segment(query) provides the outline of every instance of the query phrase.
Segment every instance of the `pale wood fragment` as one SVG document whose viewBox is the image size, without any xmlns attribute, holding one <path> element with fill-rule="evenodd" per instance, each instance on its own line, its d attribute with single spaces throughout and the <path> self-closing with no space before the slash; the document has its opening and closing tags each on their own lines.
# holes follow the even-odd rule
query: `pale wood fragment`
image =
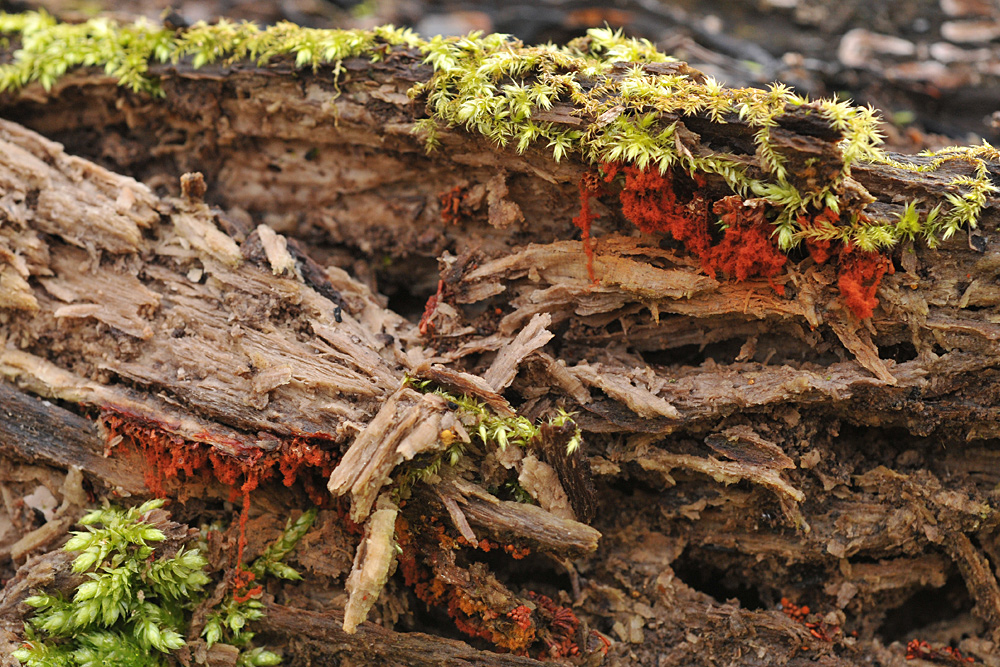
<svg viewBox="0 0 1000 667">
<path fill-rule="evenodd" d="M 378 598 L 388 577 L 390 567 L 395 559 L 395 543 L 393 539 L 398 507 L 387 501 L 381 503 L 365 526 L 365 535 L 358 547 L 352 570 L 346 582 L 349 598 L 344 610 L 343 630 L 349 634 L 355 634 L 358 625 L 364 622 L 370 609 Z"/>
</svg>

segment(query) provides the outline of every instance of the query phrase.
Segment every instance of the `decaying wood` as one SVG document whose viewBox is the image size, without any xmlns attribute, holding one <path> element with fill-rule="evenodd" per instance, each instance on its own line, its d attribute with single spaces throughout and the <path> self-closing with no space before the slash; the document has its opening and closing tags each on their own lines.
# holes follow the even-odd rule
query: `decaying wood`
<svg viewBox="0 0 1000 667">
<path fill-rule="evenodd" d="M 860 323 L 838 300 L 834 268 L 799 257 L 776 280 L 737 283 L 705 276 L 694 260 L 659 238 L 637 234 L 608 206 L 594 229 L 594 282 L 570 219 L 578 212 L 577 183 L 588 166 L 530 150 L 522 157 L 457 130 L 445 132 L 439 153 L 428 156 L 409 131 L 422 110 L 402 93 L 430 73 L 412 53 L 398 53 L 380 63 L 349 61 L 337 94 L 330 71 L 292 73 L 289 64 L 223 71 L 163 67 L 164 102 L 132 96 L 94 73 L 71 74 L 46 94 L 36 89 L 4 100 L 3 112 L 130 176 L 118 176 L 11 122 L 0 122 L 0 308 L 0 373 L 21 388 L 1 384 L 0 454 L 81 470 L 104 486 L 142 493 L 136 472 L 100 455 L 105 445 L 90 419 L 58 408 L 41 412 L 31 393 L 150 426 L 179 439 L 245 460 L 303 436 L 321 442 L 340 459 L 328 489 L 352 500 L 352 519 L 367 519 L 398 467 L 439 453 L 441 430 L 462 431 L 447 400 L 403 386 L 406 374 L 476 397 L 501 415 L 549 416 L 564 407 L 584 432 L 587 469 L 532 451 L 523 487 L 562 487 L 540 507 L 501 499 L 475 481 L 502 467 L 524 473 L 524 461 L 484 459 L 415 489 L 409 506 L 431 510 L 455 537 L 521 544 L 558 558 L 558 572 L 534 562 L 523 586 L 512 565 L 493 573 L 434 544 L 421 544 L 424 565 L 459 592 L 478 602 L 540 588 L 614 641 L 607 660 L 623 664 L 689 665 L 744 660 L 790 664 L 900 664 L 905 653 L 882 624 L 917 594 L 958 597 L 954 624 L 970 628 L 960 649 L 986 662 L 1000 644 L 1000 529 L 997 519 L 1000 345 L 996 201 L 990 200 L 975 242 L 957 237 L 935 252 L 916 244 L 898 249 L 873 319 Z M 386 664 L 536 664 L 529 659 L 478 652 L 456 642 L 359 625 L 354 636 L 343 633 L 344 567 L 328 569 L 341 605 L 321 614 L 271 604 L 266 629 L 297 633 L 313 653 L 324 641 Z M 396 312 L 364 281 L 365 267 L 338 260 L 356 253 L 405 267 L 388 282 L 442 297 L 429 336 Z M 890 216 L 912 197 L 940 198 L 941 178 L 858 165 L 853 176 Z M 798 117 L 773 134 L 795 161 L 817 156 L 825 169 L 835 164 L 837 134 Z M 746 127 L 691 122 L 689 144 L 747 144 Z M 440 197 L 458 187 L 462 225 L 442 221 Z M 775 609 L 783 597 L 811 606 L 810 627 Z M 192 184 L 182 192 L 179 177 L 188 170 L 205 173 L 205 202 Z M 382 558 L 359 589 L 367 591 L 387 572 Z M 579 650 L 597 659 L 581 624 Z M 92 131 L 104 138 L 90 149 L 81 138 Z M 749 587 L 754 599 L 730 602 Z M 597 492 L 585 499 L 592 470 Z"/>
<path fill-rule="evenodd" d="M 434 667 L 441 665 L 452 667 L 539 667 L 545 663 L 528 658 L 476 650 L 461 642 L 419 633 L 397 633 L 373 624 L 362 625 L 355 636 L 347 635 L 342 628 L 343 622 L 341 611 L 333 610 L 322 613 L 272 604 L 266 606 L 266 616 L 260 625 L 264 630 L 294 637 L 306 647 L 304 654 L 322 657 L 337 656 L 342 660 L 341 664 L 364 665 L 408 665 Z"/>
</svg>

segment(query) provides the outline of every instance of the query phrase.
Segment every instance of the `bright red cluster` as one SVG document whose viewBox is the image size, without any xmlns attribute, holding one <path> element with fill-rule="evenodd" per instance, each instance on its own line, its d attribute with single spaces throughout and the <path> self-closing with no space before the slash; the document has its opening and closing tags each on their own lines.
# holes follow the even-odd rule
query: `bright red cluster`
<svg viewBox="0 0 1000 667">
<path fill-rule="evenodd" d="M 832 642 L 834 637 L 842 632 L 841 627 L 834 625 L 829 625 L 822 621 L 809 621 L 808 618 L 811 612 L 810 608 L 804 605 L 800 606 L 792 602 L 787 598 L 783 597 L 780 601 L 781 609 L 786 616 L 803 624 L 814 638 L 821 641 Z"/>
<path fill-rule="evenodd" d="M 520 605 L 506 614 L 507 616 L 516 623 L 519 628 L 526 631 L 531 625 L 531 611 L 526 605 Z"/>
<path fill-rule="evenodd" d="M 556 604 L 552 599 L 547 596 L 531 592 L 527 595 L 537 604 L 536 613 L 546 622 L 544 632 L 540 633 L 540 637 L 545 643 L 549 658 L 558 658 L 579 655 L 579 648 L 575 641 L 580 621 L 570 609 Z"/>
<path fill-rule="evenodd" d="M 443 297 L 444 285 L 444 281 L 439 279 L 436 293 L 430 296 L 426 302 L 424 312 L 419 323 L 418 328 L 419 333 L 423 336 L 433 332 L 435 328 L 433 320 L 437 308 Z"/>
<path fill-rule="evenodd" d="M 633 166 L 611 164 L 604 165 L 605 181 L 610 182 L 621 172 L 624 176 L 624 186 L 619 196 L 624 216 L 643 232 L 668 234 L 683 245 L 687 251 L 699 258 L 705 272 L 715 275 L 720 272 L 740 281 L 755 277 L 775 277 L 783 268 L 788 258 L 776 248 L 771 237 L 772 226 L 766 220 L 763 205 L 747 205 L 741 197 L 733 196 L 717 201 L 714 206 L 699 192 L 705 181 L 699 177 L 683 181 L 671 172 L 661 174 L 655 169 L 642 170 Z M 582 212 L 574 221 L 584 232 L 585 241 L 590 235 L 590 224 L 594 218 L 590 208 L 590 199 L 600 193 L 592 173 L 581 181 Z M 710 232 L 711 212 L 722 217 L 725 227 L 722 240 L 714 246 Z M 689 195 L 680 193 L 689 189 Z M 588 253 L 588 263 L 593 261 Z"/>
<path fill-rule="evenodd" d="M 711 203 L 704 195 L 705 179 L 696 174 L 689 179 L 670 172 L 661 175 L 656 169 L 643 170 L 636 167 L 613 163 L 602 165 L 604 182 L 610 183 L 621 173 L 624 177 L 624 185 L 619 195 L 623 215 L 643 232 L 668 234 L 699 259 L 703 270 L 713 276 L 722 274 L 739 282 L 758 277 L 775 278 L 784 268 L 789 258 L 775 244 L 773 225 L 767 219 L 767 204 L 761 200 L 745 200 L 736 194 Z M 870 318 L 879 301 L 875 296 L 883 276 L 894 271 L 888 258 L 878 253 L 867 253 L 831 240 L 805 239 L 805 246 L 811 257 L 820 265 L 833 257 L 838 257 L 838 287 L 845 305 L 860 319 Z M 590 277 L 594 280 L 591 226 L 596 217 L 591 208 L 592 199 L 606 193 L 596 173 L 587 173 L 580 182 L 581 212 L 572 222 L 582 230 Z M 839 214 L 827 207 L 817 214 L 799 216 L 796 221 L 802 229 L 832 227 L 839 221 Z M 711 232 L 712 212 L 722 220 L 722 239 L 714 242 Z M 780 294 L 784 293 L 783 287 L 772 282 L 772 287 Z"/>
<path fill-rule="evenodd" d="M 690 196 L 680 195 L 678 185 L 672 171 L 661 174 L 655 169 L 644 170 L 631 166 L 607 165 L 605 179 L 610 182 L 620 170 L 625 175 L 625 183 L 620 195 L 622 210 L 626 218 L 645 233 L 668 233 L 691 253 L 703 259 L 707 256 L 711 243 L 709 231 L 710 205 L 693 187 Z"/>
<path fill-rule="evenodd" d="M 839 220 L 839 215 L 827 206 L 822 212 L 811 217 L 803 215 L 798 216 L 797 221 L 801 229 L 818 228 L 827 228 L 835 225 Z M 836 251 L 833 241 L 807 238 L 805 241 L 806 249 L 817 264 L 824 264 Z"/>
<path fill-rule="evenodd" d="M 875 295 L 882 279 L 885 274 L 894 272 L 892 264 L 886 257 L 876 252 L 864 252 L 851 245 L 840 251 L 839 262 L 838 287 L 846 306 L 860 319 L 870 318 L 879 302 Z"/>
<path fill-rule="evenodd" d="M 739 281 L 743 281 L 753 277 L 773 278 L 783 270 L 788 257 L 778 249 L 770 237 L 774 227 L 765 219 L 765 205 L 759 200 L 745 201 L 739 196 L 735 195 L 721 199 L 714 204 L 713 211 L 720 216 L 725 227 L 722 240 L 703 256 L 703 266 L 713 274 L 721 272 Z"/>
</svg>

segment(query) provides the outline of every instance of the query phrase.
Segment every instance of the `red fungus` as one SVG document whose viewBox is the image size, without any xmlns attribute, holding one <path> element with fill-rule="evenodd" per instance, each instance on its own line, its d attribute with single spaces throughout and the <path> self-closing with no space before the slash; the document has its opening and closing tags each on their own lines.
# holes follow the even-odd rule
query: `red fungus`
<svg viewBox="0 0 1000 667">
<path fill-rule="evenodd" d="M 602 191 L 599 176 L 593 172 L 589 172 L 582 175 L 579 186 L 581 205 L 581 213 L 572 219 L 573 224 L 581 230 L 581 237 L 587 261 L 588 276 L 593 283 L 597 282 L 594 267 L 594 254 L 591 236 L 591 229 L 592 223 L 597 217 L 591 210 L 591 199 L 600 195 Z"/>
<path fill-rule="evenodd" d="M 433 332 L 435 328 L 433 320 L 437 307 L 441 300 L 444 288 L 444 281 L 439 279 L 436 293 L 430 296 L 426 302 L 424 312 L 418 326 L 419 333 L 423 336 Z"/>
<path fill-rule="evenodd" d="M 812 228 L 821 229 L 833 227 L 839 220 L 839 215 L 827 206 L 822 212 L 811 217 L 803 215 L 798 216 L 797 221 L 800 227 L 804 229 Z M 835 252 L 833 240 L 813 239 L 806 237 L 805 242 L 806 249 L 817 264 L 824 264 Z"/>
<path fill-rule="evenodd" d="M 892 273 L 893 267 L 887 258 L 876 252 L 867 252 L 859 250 L 854 246 L 849 246 L 841 251 L 839 259 L 838 287 L 846 306 L 860 319 L 870 318 L 879 302 L 875 295 L 883 277 L 887 272 Z"/>
<path fill-rule="evenodd" d="M 457 185 L 449 190 L 439 195 L 441 217 L 444 224 L 458 224 L 460 219 L 460 207 L 465 195 L 463 187 Z"/>
<path fill-rule="evenodd" d="M 743 281 L 753 277 L 771 278 L 782 272 L 788 258 L 778 249 L 771 236 L 774 227 L 765 219 L 765 204 L 759 200 L 745 200 L 735 195 L 717 201 L 713 209 L 721 218 L 726 227 L 722 241 L 712 248 L 703 264 L 707 271 L 714 274 L 720 271 L 738 281 Z"/>
<path fill-rule="evenodd" d="M 704 260 L 709 250 L 711 240 L 709 233 L 709 204 L 696 190 L 688 197 L 679 196 L 677 192 L 677 182 L 671 171 L 661 175 L 656 169 L 644 170 L 631 166 L 610 166 L 607 171 L 608 177 L 613 178 L 619 169 L 625 174 L 625 184 L 620 196 L 623 213 L 627 219 L 645 233 L 668 233 L 691 253 Z"/>
<path fill-rule="evenodd" d="M 233 579 L 233 598 L 235 602 L 242 603 L 259 594 L 262 590 L 262 586 L 249 587 L 255 580 L 255 574 L 243 568 L 243 555 L 247 543 L 246 534 L 246 528 L 249 515 L 250 497 L 250 491 L 256 487 L 257 481 L 248 474 L 246 482 L 242 485 L 243 501 L 238 526 L 238 534 L 236 564 L 236 573 Z"/>
</svg>

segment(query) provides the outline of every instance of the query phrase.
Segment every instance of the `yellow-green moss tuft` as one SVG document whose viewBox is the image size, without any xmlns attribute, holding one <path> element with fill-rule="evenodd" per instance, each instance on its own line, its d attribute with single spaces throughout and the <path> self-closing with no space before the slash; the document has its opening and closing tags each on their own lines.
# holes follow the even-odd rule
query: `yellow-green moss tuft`
<svg viewBox="0 0 1000 667">
<path fill-rule="evenodd" d="M 571 154 L 592 164 L 619 162 L 647 169 L 717 175 L 738 195 L 765 199 L 774 210 L 772 216 L 778 243 L 786 250 L 805 240 L 836 240 L 868 251 L 888 248 L 902 240 L 920 238 L 932 246 L 964 227 L 975 227 L 988 195 L 995 191 L 985 160 L 998 160 L 992 145 L 946 149 L 922 158 L 920 164 L 894 161 L 881 152 L 876 110 L 831 100 L 809 101 L 777 83 L 767 89 L 727 88 L 715 80 L 690 77 L 682 68 L 655 75 L 643 65 L 673 61 L 646 41 L 631 39 L 609 29 L 594 29 L 565 46 L 526 46 L 504 34 L 423 40 L 410 31 L 387 26 L 368 30 L 318 30 L 282 23 L 262 29 L 251 23 L 217 22 L 174 31 L 143 21 L 125 25 L 102 17 L 78 24 L 60 23 L 42 11 L 19 14 L 0 13 L 0 34 L 19 35 L 20 45 L 11 62 L 0 67 L 0 92 L 38 82 L 47 89 L 73 66 L 99 66 L 132 91 L 161 94 L 157 81 L 149 75 L 149 63 L 189 60 L 194 68 L 217 62 L 252 61 L 263 66 L 278 55 L 294 56 L 297 68 L 331 67 L 339 75 L 342 60 L 353 57 L 383 58 L 394 47 L 418 49 L 435 71 L 430 79 L 411 88 L 412 97 L 424 96 L 431 117 L 419 120 L 413 129 L 432 148 L 437 145 L 440 126 L 461 127 L 521 152 L 536 144 L 547 146 L 556 162 Z M 970 175 L 951 178 L 948 191 L 938 204 L 910 203 L 896 220 L 870 220 L 856 202 L 837 224 L 804 224 L 802 220 L 826 208 L 840 213 L 844 182 L 856 162 L 872 162 L 918 172 L 933 171 L 955 159 L 971 163 Z M 775 148 L 770 135 L 783 116 L 801 108 L 819 114 L 840 136 L 841 170 L 832 178 L 807 193 L 790 182 L 786 157 Z M 724 154 L 693 154 L 676 130 L 678 120 L 697 115 L 716 123 L 742 121 L 752 130 L 759 170 Z M 569 105 L 570 114 L 591 120 L 574 127 L 540 119 L 557 104 Z"/>
</svg>

